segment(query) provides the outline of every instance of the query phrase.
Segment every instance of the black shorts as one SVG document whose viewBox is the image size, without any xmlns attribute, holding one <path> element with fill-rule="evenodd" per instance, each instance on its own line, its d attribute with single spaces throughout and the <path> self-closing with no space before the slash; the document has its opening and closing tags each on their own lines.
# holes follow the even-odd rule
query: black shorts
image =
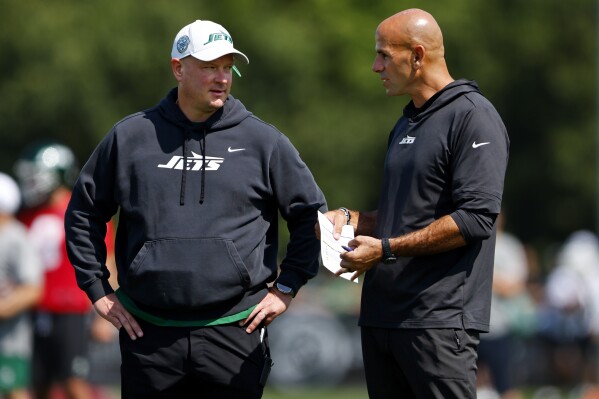
<svg viewBox="0 0 599 399">
<path fill-rule="evenodd" d="M 48 386 L 54 383 L 62 383 L 72 377 L 87 378 L 90 370 L 89 355 L 89 342 L 90 338 L 89 329 L 90 314 L 57 314 L 41 312 L 37 312 L 34 317 L 34 335 L 32 368 L 33 372 L 33 385 L 38 386 Z"/>
<path fill-rule="evenodd" d="M 467 399 L 476 397 L 476 365 L 479 336 L 478 332 L 458 329 L 390 329 L 362 327 L 362 348 L 368 393 L 370 399 L 397 398 L 414 399 L 418 398 Z"/>
<path fill-rule="evenodd" d="M 144 334 L 142 338 L 132 341 L 122 328 L 119 335 L 122 359 L 121 374 L 122 399 L 155 398 L 261 398 L 271 363 L 265 329 L 257 329 L 251 334 L 247 334 L 237 323 L 210 327 L 162 327 L 138 320 Z"/>
</svg>

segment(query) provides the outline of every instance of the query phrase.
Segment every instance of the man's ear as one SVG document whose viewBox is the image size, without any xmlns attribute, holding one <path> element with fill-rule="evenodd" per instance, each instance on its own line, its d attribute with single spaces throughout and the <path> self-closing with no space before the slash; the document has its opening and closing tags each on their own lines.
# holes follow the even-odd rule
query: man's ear
<svg viewBox="0 0 599 399">
<path fill-rule="evenodd" d="M 171 66 L 173 74 L 176 80 L 179 81 L 182 79 L 182 64 L 180 60 L 178 59 L 174 59 L 174 57 L 171 61 Z"/>
<path fill-rule="evenodd" d="M 424 47 L 421 45 L 417 45 L 413 47 L 412 52 L 412 61 L 414 69 L 419 69 L 422 65 L 425 55 L 426 51 Z"/>
</svg>

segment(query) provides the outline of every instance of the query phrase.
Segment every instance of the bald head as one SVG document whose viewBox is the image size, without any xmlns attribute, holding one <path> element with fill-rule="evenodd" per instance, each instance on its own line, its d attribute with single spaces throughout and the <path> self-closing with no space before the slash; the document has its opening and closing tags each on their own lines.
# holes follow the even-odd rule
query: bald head
<svg viewBox="0 0 599 399">
<path fill-rule="evenodd" d="M 388 95 L 409 95 L 418 107 L 453 80 L 448 71 L 444 56 L 443 36 L 439 26 L 431 14 L 419 9 L 409 9 L 391 16 L 380 23 L 376 31 L 375 40 L 375 48 L 377 55 L 373 64 L 373 71 L 379 74 Z"/>
<path fill-rule="evenodd" d="M 413 47 L 417 45 L 423 46 L 426 50 L 430 57 L 444 57 L 443 37 L 441 30 L 433 16 L 427 12 L 419 9 L 409 9 L 400 12 L 384 20 L 379 26 L 377 30 L 388 39 L 389 44 L 400 46 Z"/>
</svg>

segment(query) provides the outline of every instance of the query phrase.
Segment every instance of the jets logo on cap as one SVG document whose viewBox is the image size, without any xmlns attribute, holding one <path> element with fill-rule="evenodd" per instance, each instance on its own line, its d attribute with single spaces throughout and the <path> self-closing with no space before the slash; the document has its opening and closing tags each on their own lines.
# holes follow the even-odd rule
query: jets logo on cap
<svg viewBox="0 0 599 399">
<path fill-rule="evenodd" d="M 183 35 L 185 36 L 180 37 L 177 42 L 177 49 L 179 52 L 180 53 L 184 53 L 187 49 L 189 45 L 190 41 L 189 37 L 187 35 Z"/>
<path fill-rule="evenodd" d="M 222 40 L 228 41 L 229 43 L 233 44 L 233 39 L 228 35 L 222 32 L 218 32 L 220 33 L 213 33 L 209 35 L 209 39 L 208 40 L 204 45 L 206 45 L 212 42 Z"/>
</svg>

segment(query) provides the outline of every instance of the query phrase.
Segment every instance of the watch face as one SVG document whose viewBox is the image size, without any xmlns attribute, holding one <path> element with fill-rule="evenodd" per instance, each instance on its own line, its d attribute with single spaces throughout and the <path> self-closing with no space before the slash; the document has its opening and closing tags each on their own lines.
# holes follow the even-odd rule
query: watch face
<svg viewBox="0 0 599 399">
<path fill-rule="evenodd" d="M 286 286 L 282 284 L 277 283 L 276 286 L 277 290 L 285 294 L 293 294 L 293 290 L 289 287 Z"/>
<path fill-rule="evenodd" d="M 393 256 L 389 256 L 391 257 L 384 258 L 383 261 L 384 264 L 392 264 L 396 262 L 397 260 L 397 258 Z"/>
</svg>

